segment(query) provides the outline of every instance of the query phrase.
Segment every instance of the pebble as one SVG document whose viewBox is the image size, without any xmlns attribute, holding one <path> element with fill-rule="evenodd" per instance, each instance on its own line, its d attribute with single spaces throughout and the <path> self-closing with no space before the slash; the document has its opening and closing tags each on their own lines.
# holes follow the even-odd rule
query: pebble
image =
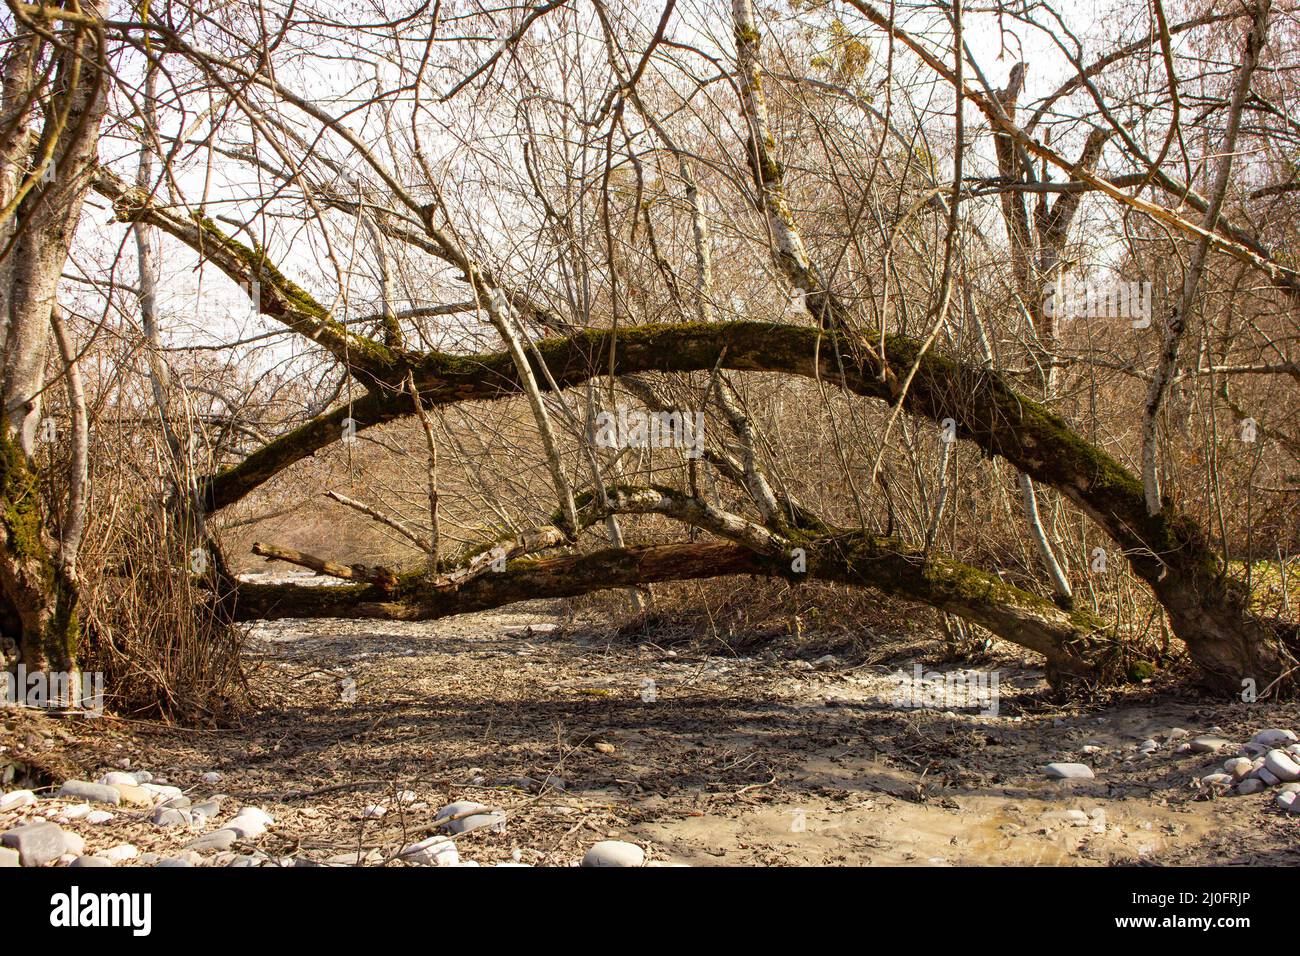
<svg viewBox="0 0 1300 956">
<path fill-rule="evenodd" d="M 1250 759 L 1243 757 L 1238 757 L 1227 760 L 1223 767 L 1224 771 L 1232 775 L 1235 780 L 1240 781 L 1253 772 L 1254 768 L 1253 763 Z"/>
<path fill-rule="evenodd" d="M 1300 766 L 1288 753 L 1279 749 L 1269 750 L 1265 758 L 1265 768 L 1281 782 L 1300 781 Z"/>
<path fill-rule="evenodd" d="M 72 868 L 110 868 L 114 866 L 112 861 L 101 856 L 89 855 L 84 855 L 77 858 L 68 865 Z"/>
<path fill-rule="evenodd" d="M 1283 784 L 1280 788 L 1282 792 L 1296 793 L 1300 793 L 1300 782 L 1291 782 Z"/>
<path fill-rule="evenodd" d="M 132 784 L 118 784 L 113 787 L 119 794 L 122 803 L 133 806 L 150 807 L 155 803 L 155 795 L 143 786 Z"/>
<path fill-rule="evenodd" d="M 114 819 L 115 815 L 109 811 L 99 810 L 93 810 L 85 816 L 86 822 L 92 824 L 99 824 L 106 823 Z"/>
<path fill-rule="evenodd" d="M 1086 755 L 1094 754 L 1102 751 L 1102 747 L 1095 745 L 1086 745 L 1081 748 L 1081 752 Z"/>
<path fill-rule="evenodd" d="M 6 847 L 0 847 L 0 868 L 14 868 L 21 866 L 20 855 L 16 850 Z"/>
<path fill-rule="evenodd" d="M 451 866 L 460 863 L 458 850 L 454 842 L 442 836 L 434 836 L 403 848 L 398 856 L 415 864 L 433 866 Z"/>
<path fill-rule="evenodd" d="M 130 786 L 134 786 L 138 784 L 135 774 L 122 771 L 113 771 L 103 775 L 98 779 L 97 783 L 105 786 L 112 786 L 123 784 Z"/>
<path fill-rule="evenodd" d="M 606 840 L 595 844 L 585 853 L 581 866 L 586 867 L 641 867 L 645 861 L 645 854 L 641 847 L 624 841 Z"/>
<path fill-rule="evenodd" d="M 257 817 L 245 815 L 241 812 L 225 825 L 225 829 L 233 832 L 240 840 L 254 840 L 266 833 L 266 827 Z"/>
<path fill-rule="evenodd" d="M 269 827 L 275 824 L 274 818 L 271 815 L 260 808 L 255 806 L 246 806 L 237 811 L 236 818 L 241 817 L 256 820 L 264 826 Z"/>
<path fill-rule="evenodd" d="M 81 800 L 112 805 L 117 805 L 121 803 L 122 797 L 118 790 L 111 786 L 75 780 L 68 780 L 63 783 L 57 796 L 64 797 L 70 797 Z"/>
<path fill-rule="evenodd" d="M 116 862 L 120 862 L 133 859 L 139 856 L 139 849 L 130 843 L 125 843 L 114 846 L 107 850 L 103 851 L 100 855 L 106 859 Z"/>
<path fill-rule="evenodd" d="M 1232 775 L 1225 773 L 1214 773 L 1202 777 L 1200 781 L 1202 785 L 1210 787 L 1227 787 L 1232 785 L 1234 781 Z"/>
<path fill-rule="evenodd" d="M 1189 731 L 1183 728 L 1176 727 L 1169 730 L 1166 736 L 1171 740 L 1181 739 L 1189 736 Z"/>
<path fill-rule="evenodd" d="M 492 827 L 503 830 L 505 823 L 505 815 L 484 805 L 470 801 L 456 801 L 439 810 L 433 821 L 434 825 L 439 825 L 453 834 L 461 834 L 485 827 Z M 447 819 L 467 813 L 472 814 L 461 819 L 452 820 Z"/>
<path fill-rule="evenodd" d="M 181 826 L 189 826 L 192 822 L 192 815 L 182 809 L 163 807 L 158 807 L 154 812 L 151 818 L 153 824 L 160 827 Z"/>
<path fill-rule="evenodd" d="M 1046 765 L 1043 770 L 1048 776 L 1057 779 L 1094 779 L 1095 775 L 1092 769 L 1085 764 L 1065 762 L 1054 762 Z"/>
<path fill-rule="evenodd" d="M 387 815 L 388 811 L 387 806 L 377 804 L 366 807 L 363 812 L 364 817 L 370 819 L 380 819 Z"/>
<path fill-rule="evenodd" d="M 1238 783 L 1236 789 L 1239 794 L 1247 795 L 1259 792 L 1264 790 L 1268 787 L 1265 783 L 1257 778 L 1243 779 Z"/>
<path fill-rule="evenodd" d="M 156 783 L 146 783 L 138 785 L 144 790 L 153 795 L 155 799 L 162 800 L 166 800 L 183 796 L 183 792 L 180 788 Z"/>
<path fill-rule="evenodd" d="M 234 829 L 227 828 L 215 830 L 196 839 L 187 845 L 187 849 L 198 851 L 222 851 L 229 850 L 239 836 Z"/>
<path fill-rule="evenodd" d="M 1296 733 L 1288 729 L 1273 728 L 1262 730 L 1253 736 L 1252 742 L 1270 748 L 1297 742 L 1297 737 Z"/>
<path fill-rule="evenodd" d="M 1281 808 L 1290 812 L 1295 812 L 1293 808 L 1300 802 L 1300 797 L 1296 793 L 1283 791 L 1277 794 L 1276 798 L 1276 804 Z"/>
<path fill-rule="evenodd" d="M 1268 786 L 1276 786 L 1282 781 L 1266 768 L 1262 767 L 1253 772 L 1252 776 L 1262 781 Z"/>
<path fill-rule="evenodd" d="M 141 785 L 153 782 L 154 778 L 152 774 L 149 771 L 141 770 L 133 773 L 134 783 L 137 785 Z"/>
<path fill-rule="evenodd" d="M 15 809 L 38 803 L 37 797 L 31 790 L 16 790 L 0 795 L 0 811 Z"/>
<path fill-rule="evenodd" d="M 92 812 L 89 804 L 83 803 L 65 807 L 58 815 L 60 820 L 67 822 L 73 821 L 87 817 Z"/>
<path fill-rule="evenodd" d="M 73 831 L 64 831 L 64 854 L 70 854 L 76 857 L 85 853 L 86 848 L 85 839 Z"/>
<path fill-rule="evenodd" d="M 1206 735 L 1193 738 L 1190 742 L 1191 750 L 1198 753 L 1215 753 L 1224 747 L 1229 745 L 1230 742 L 1220 737 Z"/>
<path fill-rule="evenodd" d="M 66 852 L 66 833 L 56 824 L 51 822 L 28 823 L 0 835 L 0 844 L 17 851 L 23 867 L 39 867 L 56 860 Z"/>
<path fill-rule="evenodd" d="M 220 811 L 220 801 L 215 799 L 211 799 L 201 803 L 193 805 L 190 809 L 191 814 L 195 819 L 204 820 L 218 815 Z"/>
<path fill-rule="evenodd" d="M 223 775 L 219 772 L 213 771 L 203 773 L 200 779 L 204 784 L 215 784 L 221 781 Z"/>
<path fill-rule="evenodd" d="M 413 791 L 407 790 L 403 790 L 398 793 L 397 798 L 398 802 L 402 804 L 412 804 L 416 802 L 418 798 L 417 794 Z"/>
</svg>

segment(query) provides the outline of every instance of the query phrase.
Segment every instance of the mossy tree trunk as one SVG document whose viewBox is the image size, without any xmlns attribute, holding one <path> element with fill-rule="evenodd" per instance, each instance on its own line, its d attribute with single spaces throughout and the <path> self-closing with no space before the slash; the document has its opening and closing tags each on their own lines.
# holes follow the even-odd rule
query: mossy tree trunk
<svg viewBox="0 0 1300 956">
<path fill-rule="evenodd" d="M 0 378 L 0 582 L 0 593 L 9 621 L 17 621 L 20 657 L 29 670 L 73 671 L 79 633 L 74 560 L 61 550 L 40 492 L 38 442 L 45 430 L 41 426 L 54 341 L 53 314 L 69 247 L 97 161 L 96 146 L 106 103 L 104 34 L 96 21 L 98 4 L 83 2 L 79 20 L 60 22 L 58 9 L 37 13 L 28 8 L 21 15 L 4 63 L 3 99 L 7 116 L 6 139 L 0 146 L 0 203 L 9 215 L 0 224 L 6 251 L 0 262 L 0 338 L 5 350 Z"/>
<path fill-rule="evenodd" d="M 1065 612 L 1053 602 L 1004 583 L 995 576 L 946 558 L 925 555 L 901 542 L 853 532 L 799 541 L 799 561 L 790 554 L 765 554 L 735 543 L 698 543 L 612 549 L 582 555 L 510 561 L 504 570 L 477 576 L 454 590 L 432 587 L 418 572 L 403 576 L 396 587 L 369 585 L 314 586 L 242 584 L 235 613 L 240 620 L 325 617 L 426 620 L 489 609 L 527 600 L 575 596 L 603 589 L 742 574 L 784 578 L 794 582 L 817 580 L 868 588 L 951 612 L 1041 656 L 1053 683 L 1102 682 L 1124 674 L 1123 650 L 1101 621 L 1084 611 Z"/>
</svg>

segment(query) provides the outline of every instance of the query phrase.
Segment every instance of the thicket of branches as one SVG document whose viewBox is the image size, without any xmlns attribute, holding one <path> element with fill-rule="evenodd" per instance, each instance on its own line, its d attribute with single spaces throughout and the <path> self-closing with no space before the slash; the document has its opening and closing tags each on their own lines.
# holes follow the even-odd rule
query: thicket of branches
<svg viewBox="0 0 1300 956">
<path fill-rule="evenodd" d="M 270 3 L 255 8 L 190 2 L 22 4 L 9 0 L 0 143 L 5 426 L 0 580 L 11 659 L 43 667 L 107 661 L 129 697 L 190 711 L 236 692 L 237 621 L 280 616 L 436 617 L 528 599 L 618 589 L 644 610 L 659 583 L 740 574 L 874 590 L 935 611 L 951 634 L 996 636 L 1040 654 L 1056 682 L 1143 677 L 1185 651 L 1206 683 L 1226 693 L 1293 687 L 1298 615 L 1288 588 L 1300 539 L 1297 320 L 1297 25 L 1294 5 L 1259 0 L 1121 5 L 1104 24 L 1043 3 L 873 5 L 862 0 L 729 4 L 553 2 L 495 7 L 463 2 Z M 602 415 L 623 408 L 704 419 L 699 447 L 609 447 L 597 439 Z M 256 553 L 343 578 L 335 587 L 240 582 Z M 1069 297 L 1082 288 L 1126 294 L 1082 316 Z"/>
</svg>

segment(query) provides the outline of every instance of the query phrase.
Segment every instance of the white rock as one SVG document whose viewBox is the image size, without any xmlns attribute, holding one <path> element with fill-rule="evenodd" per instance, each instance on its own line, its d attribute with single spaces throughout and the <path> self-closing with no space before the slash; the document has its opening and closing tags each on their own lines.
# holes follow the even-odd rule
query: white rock
<svg viewBox="0 0 1300 956">
<path fill-rule="evenodd" d="M 97 782 L 102 785 L 112 786 L 121 785 L 135 786 L 138 782 L 134 774 L 121 771 L 112 771 L 101 776 Z"/>
<path fill-rule="evenodd" d="M 624 841 L 606 840 L 594 844 L 583 857 L 582 866 L 587 867 L 641 867 L 645 861 L 645 854 L 641 847 Z"/>
<path fill-rule="evenodd" d="M 1229 745 L 1230 742 L 1220 737 L 1209 735 L 1203 735 L 1192 739 L 1190 742 L 1192 751 L 1200 753 L 1213 753 Z"/>
<path fill-rule="evenodd" d="M 215 784 L 221 781 L 223 775 L 219 772 L 214 771 L 210 771 L 203 774 L 200 779 L 204 784 Z"/>
<path fill-rule="evenodd" d="M 382 819 L 388 812 L 388 808 L 383 805 L 377 804 L 366 807 L 363 812 L 364 817 L 370 819 Z"/>
<path fill-rule="evenodd" d="M 1282 782 L 1300 781 L 1300 765 L 1285 751 L 1279 749 L 1269 750 L 1266 759 L 1265 768 Z"/>
<path fill-rule="evenodd" d="M 128 843 L 126 843 L 115 846 L 96 855 L 114 862 L 120 862 L 133 859 L 139 856 L 139 851 L 135 846 Z"/>
<path fill-rule="evenodd" d="M 1184 738 L 1190 735 L 1188 730 L 1182 728 L 1176 727 L 1170 730 L 1167 735 L 1168 739 L 1172 740 Z"/>
<path fill-rule="evenodd" d="M 242 840 L 253 840 L 263 835 L 266 831 L 266 826 L 256 817 L 252 816 L 236 815 L 236 817 L 226 824 L 225 828 L 234 832 Z"/>
<path fill-rule="evenodd" d="M 1212 787 L 1216 786 L 1223 787 L 1227 787 L 1233 785 L 1233 778 L 1230 774 L 1224 773 L 1214 773 L 1202 777 L 1200 781 L 1202 785 Z"/>
<path fill-rule="evenodd" d="M 88 817 L 92 813 L 89 803 L 83 803 L 66 807 L 59 813 L 59 818 L 63 821 L 68 822 Z"/>
<path fill-rule="evenodd" d="M 484 827 L 492 827 L 496 829 L 503 829 L 505 824 L 505 815 L 484 805 L 470 801 L 456 801 L 439 810 L 433 822 L 454 834 L 466 833 Z M 454 817 L 461 819 L 450 819 Z"/>
<path fill-rule="evenodd" d="M 84 854 L 86 847 L 85 840 L 79 835 L 74 832 L 68 831 L 64 831 L 64 850 L 65 854 L 71 854 L 74 858 Z"/>
<path fill-rule="evenodd" d="M 1300 801 L 1300 797 L 1295 793 L 1283 791 L 1277 794 L 1275 801 L 1278 806 L 1284 810 L 1291 811 Z"/>
<path fill-rule="evenodd" d="M 36 804 L 39 800 L 31 790 L 16 790 L 0 795 L 0 811 L 10 810 Z"/>
<path fill-rule="evenodd" d="M 1094 779 L 1095 775 L 1092 769 L 1085 764 L 1065 762 L 1054 762 L 1047 764 L 1044 768 L 1045 775 L 1057 779 Z"/>
<path fill-rule="evenodd" d="M 93 810 L 85 816 L 86 822 L 92 824 L 99 824 L 106 823 L 114 819 L 114 814 L 108 811 L 100 810 Z"/>
<path fill-rule="evenodd" d="M 157 801 L 163 801 L 173 799 L 177 797 L 183 796 L 183 791 L 179 787 L 163 785 L 154 783 L 147 783 L 138 785 L 153 795 Z"/>
<path fill-rule="evenodd" d="M 1152 739 L 1146 739 L 1137 748 L 1139 752 L 1146 753 L 1151 753 L 1158 749 L 1158 745 L 1156 741 Z"/>
<path fill-rule="evenodd" d="M 415 792 L 408 790 L 403 790 L 398 793 L 397 798 L 398 802 L 402 804 L 414 804 L 418 798 Z"/>
<path fill-rule="evenodd" d="M 153 782 L 154 778 L 150 772 L 145 770 L 141 770 L 133 773 L 134 781 L 136 785 L 141 785 Z"/>
<path fill-rule="evenodd" d="M 1285 748 L 1287 752 L 1295 756 L 1300 757 L 1300 744 L 1293 744 Z"/>
<path fill-rule="evenodd" d="M 1300 794 L 1300 782 L 1290 782 L 1281 785 L 1281 791 L 1283 792 Z"/>
<path fill-rule="evenodd" d="M 1271 748 L 1298 742 L 1296 733 L 1288 729 L 1273 728 L 1262 730 L 1253 736 L 1252 742 Z"/>
<path fill-rule="evenodd" d="M 242 817 L 256 820 L 267 827 L 274 825 L 275 821 L 271 815 L 260 808 L 255 806 L 247 806 L 240 809 L 236 815 L 237 819 Z"/>
<path fill-rule="evenodd" d="M 439 866 L 453 866 L 460 863 L 458 850 L 454 842 L 443 836 L 434 836 L 403 848 L 399 854 L 401 858 L 420 865 Z"/>
</svg>

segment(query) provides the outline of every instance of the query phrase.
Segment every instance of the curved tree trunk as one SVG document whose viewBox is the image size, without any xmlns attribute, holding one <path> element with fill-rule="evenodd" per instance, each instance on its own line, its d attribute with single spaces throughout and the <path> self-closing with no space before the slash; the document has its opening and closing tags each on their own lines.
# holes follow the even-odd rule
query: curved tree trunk
<svg viewBox="0 0 1300 956">
<path fill-rule="evenodd" d="M 1300 641 L 1294 621 L 1274 627 L 1249 612 L 1245 592 L 1228 580 L 1220 560 L 1196 522 L 1167 504 L 1158 515 L 1147 512 L 1141 479 L 1108 454 L 1076 433 L 1062 417 L 1019 393 L 995 372 L 930 351 L 915 339 L 755 322 L 659 324 L 614 331 L 590 330 L 542 341 L 528 354 L 540 389 L 571 387 L 603 375 L 714 370 L 777 372 L 814 378 L 890 404 L 898 400 L 896 370 L 917 368 L 901 404 L 907 412 L 937 422 L 954 418 L 958 435 L 1005 459 L 1037 483 L 1056 488 L 1107 532 L 1165 609 L 1175 634 L 1186 644 L 1206 683 L 1220 691 L 1236 693 L 1247 679 L 1263 689 L 1287 672 L 1286 660 Z M 231 504 L 294 463 L 339 439 L 346 416 L 365 429 L 412 413 L 400 384 L 411 371 L 423 402 L 430 406 L 522 394 L 522 382 L 509 352 L 468 355 L 395 351 L 348 332 L 353 351 L 349 367 L 372 390 L 349 406 L 317 417 L 208 479 L 203 490 L 204 506 L 211 512 Z M 298 330 L 309 315 L 318 341 L 341 329 L 317 303 L 263 261 L 249 262 L 223 240 L 214 261 L 238 281 L 258 268 L 264 285 L 280 283 L 282 291 L 262 299 L 264 312 Z M 195 225 L 158 209 L 111 176 L 100 174 L 95 187 L 114 201 L 123 219 L 145 218 L 184 241 L 197 242 Z M 200 231 L 217 236 L 210 222 Z"/>
</svg>

